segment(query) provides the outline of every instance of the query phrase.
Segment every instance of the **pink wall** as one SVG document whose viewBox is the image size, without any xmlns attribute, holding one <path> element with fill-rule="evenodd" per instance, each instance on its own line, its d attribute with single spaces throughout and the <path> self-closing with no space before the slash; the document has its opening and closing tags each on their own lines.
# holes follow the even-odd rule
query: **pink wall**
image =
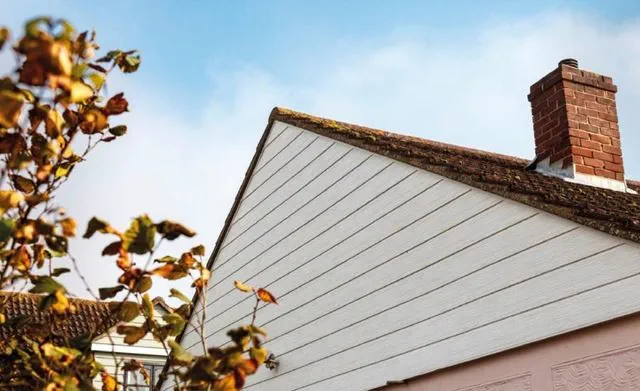
<svg viewBox="0 0 640 391">
<path fill-rule="evenodd" d="M 564 391 L 640 391 L 640 313 L 628 317 L 612 321 L 540 342 L 458 366 L 408 380 L 406 384 L 384 387 L 379 390 L 388 391 Z"/>
</svg>

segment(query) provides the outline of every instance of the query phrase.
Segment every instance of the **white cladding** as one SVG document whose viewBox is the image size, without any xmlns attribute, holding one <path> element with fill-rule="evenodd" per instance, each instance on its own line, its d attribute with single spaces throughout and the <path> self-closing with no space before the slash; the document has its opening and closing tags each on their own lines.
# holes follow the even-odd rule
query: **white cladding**
<svg viewBox="0 0 640 391">
<path fill-rule="evenodd" d="M 209 347 L 228 342 L 225 332 L 232 326 L 250 322 L 252 298 L 233 289 L 233 279 L 267 288 L 278 297 L 280 304 L 260 306 L 258 323 L 270 333 L 266 347 L 278 357 L 280 364 L 275 372 L 263 368 L 249 379 L 247 390 L 365 390 L 384 385 L 387 381 L 405 379 L 570 331 L 640 310 L 640 246 L 414 167 L 342 143 L 287 124 L 276 122 L 214 263 L 214 272 L 208 293 L 205 332 Z M 189 327 L 181 343 L 190 351 L 202 352 L 198 334 Z M 171 389 L 171 378 L 163 388 Z"/>
</svg>

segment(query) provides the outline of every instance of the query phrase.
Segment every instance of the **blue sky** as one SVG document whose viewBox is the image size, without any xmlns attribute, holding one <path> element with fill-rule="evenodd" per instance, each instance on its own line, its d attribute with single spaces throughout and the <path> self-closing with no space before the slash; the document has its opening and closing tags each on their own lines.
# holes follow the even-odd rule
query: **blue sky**
<svg viewBox="0 0 640 391">
<path fill-rule="evenodd" d="M 618 105 L 627 177 L 640 178 L 640 78 L 640 1 L 408 1 L 215 1 L 203 2 L 137 1 L 82 2 L 70 1 L 15 1 L 4 7 L 0 22 L 18 28 L 24 19 L 45 13 L 65 17 L 80 28 L 96 28 L 103 48 L 139 48 L 144 59 L 139 73 L 113 79 L 108 86 L 111 92 L 125 91 L 130 100 L 132 112 L 127 117 L 131 132 L 119 144 L 97 151 L 85 170 L 76 170 L 63 198 L 69 210 L 82 224 L 95 213 L 122 227 L 136 214 L 147 211 L 153 218 L 176 218 L 200 231 L 199 240 L 211 250 L 273 105 L 284 106 L 314 114 L 452 143 L 529 158 L 534 154 L 530 111 L 526 96 L 530 85 L 556 66 L 561 58 L 578 57 L 581 67 L 612 76 L 619 87 Z M 99 257 L 101 244 L 78 240 L 73 243 L 93 284 L 112 285 L 116 271 L 109 260 Z M 166 251 L 178 251 L 195 243 L 169 245 Z M 0 56 L 1 70 L 11 65 L 10 58 Z"/>
</svg>

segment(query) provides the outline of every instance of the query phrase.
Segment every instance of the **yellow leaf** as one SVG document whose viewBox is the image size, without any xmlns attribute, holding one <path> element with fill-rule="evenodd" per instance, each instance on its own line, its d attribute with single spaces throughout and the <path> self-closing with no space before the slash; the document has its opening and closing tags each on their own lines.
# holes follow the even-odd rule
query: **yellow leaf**
<svg viewBox="0 0 640 391">
<path fill-rule="evenodd" d="M 264 348 L 260 348 L 252 347 L 250 350 L 250 356 L 258 362 L 258 365 L 262 365 L 266 360 L 267 359 L 268 351 Z"/>
<path fill-rule="evenodd" d="M 93 96 L 93 91 L 91 87 L 84 83 L 79 81 L 74 81 L 71 86 L 70 95 L 70 99 L 69 97 L 71 103 L 80 103 Z"/>
<path fill-rule="evenodd" d="M 64 120 L 61 114 L 56 109 L 52 109 L 47 112 L 47 115 L 45 121 L 45 130 L 48 136 L 54 138 L 59 136 L 61 131 L 64 124 Z"/>
<path fill-rule="evenodd" d="M 214 383 L 213 391 L 236 391 L 236 384 L 234 374 L 230 374 L 218 380 Z"/>
<path fill-rule="evenodd" d="M 258 297 L 263 301 L 269 303 L 278 304 L 276 298 L 268 291 L 262 288 L 259 288 L 257 292 Z"/>
<path fill-rule="evenodd" d="M 249 292 L 253 291 L 254 288 L 246 284 L 245 284 L 238 280 L 235 280 L 234 283 L 235 288 L 243 292 Z"/>
<path fill-rule="evenodd" d="M 116 391 L 117 389 L 117 383 L 114 377 L 105 371 L 103 371 L 102 373 L 101 371 L 102 387 L 102 391 Z"/>
<path fill-rule="evenodd" d="M 24 195 L 22 193 L 8 190 L 0 190 L 0 213 L 4 213 L 6 210 L 17 207 L 24 199 Z"/>
<path fill-rule="evenodd" d="M 2 90 L 4 91 L 0 91 L 0 127 L 12 128 L 18 123 L 19 118 L 23 103 L 23 99 L 20 98 L 18 94 L 8 91 Z"/>
<path fill-rule="evenodd" d="M 68 312 L 73 312 L 75 309 L 73 305 L 71 305 L 69 301 L 61 289 L 56 290 L 54 295 L 56 300 L 54 304 L 51 307 L 54 312 L 58 314 L 64 314 Z"/>
<path fill-rule="evenodd" d="M 75 220 L 71 218 L 66 218 L 61 221 L 60 222 L 63 232 L 64 235 L 68 237 L 72 237 L 76 236 L 77 232 L 77 225 Z"/>
</svg>

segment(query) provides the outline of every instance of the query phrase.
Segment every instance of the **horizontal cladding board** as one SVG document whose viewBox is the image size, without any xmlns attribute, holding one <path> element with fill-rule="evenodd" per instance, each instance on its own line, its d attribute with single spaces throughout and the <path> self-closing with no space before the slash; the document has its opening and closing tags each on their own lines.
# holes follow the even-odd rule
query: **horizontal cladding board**
<svg viewBox="0 0 640 391">
<path fill-rule="evenodd" d="M 324 145 L 317 143 L 324 147 L 310 163 L 301 166 L 296 163 L 297 167 L 284 184 L 269 194 L 264 195 L 262 199 L 246 211 L 241 220 L 231 225 L 224 243 L 221 249 L 226 248 L 244 236 L 251 235 L 254 227 L 260 227 L 263 220 L 270 219 L 264 223 L 279 216 L 285 203 L 294 202 L 298 205 L 303 205 L 315 196 L 323 191 L 331 184 L 330 176 L 325 173 L 330 170 L 329 174 L 337 175 L 345 172 L 334 167 L 344 159 L 353 161 L 353 156 L 349 156 L 349 152 L 354 150 L 337 147 L 335 143 L 328 143 Z"/>
<path fill-rule="evenodd" d="M 277 258 L 263 267 L 251 264 L 244 270 L 248 273 L 245 281 L 256 285 L 277 289 L 281 296 L 300 285 L 304 276 L 308 277 L 311 272 L 304 273 L 306 269 L 297 270 L 305 266 L 311 267 L 315 264 L 324 267 L 331 266 L 331 261 L 324 261 L 330 251 L 331 257 L 335 257 L 340 249 L 347 249 L 364 248 L 363 243 L 371 243 L 364 236 L 370 226 L 379 220 L 385 218 L 389 221 L 393 218 L 398 219 L 402 212 L 410 216 L 421 202 L 428 199 L 426 193 L 439 182 L 437 178 L 424 176 L 420 178 L 415 178 L 411 175 L 406 177 L 385 192 L 378 195 L 373 195 L 368 204 L 362 204 L 360 208 L 350 215 L 344 216 L 342 221 L 330 229 L 324 231 L 300 244 L 298 249 Z M 216 300 L 214 316 L 222 313 L 251 298 L 231 288 L 225 295 L 219 296 Z"/>
<path fill-rule="evenodd" d="M 422 373 L 430 372 L 534 342 L 598 323 L 605 319 L 609 319 L 637 312 L 640 308 L 640 295 L 629 296 L 629 292 L 634 292 L 640 284 L 640 276 L 634 275 L 610 284 L 533 309 L 516 316 L 510 317 L 467 332 L 454 339 L 427 345 L 391 358 L 376 360 L 376 362 L 314 384 L 299 388 L 290 387 L 280 388 L 272 388 L 265 383 L 260 387 L 244 388 L 264 390 L 293 390 L 320 391 L 337 389 L 344 391 L 371 389 L 385 385 L 387 381 L 407 379 Z"/>
<path fill-rule="evenodd" d="M 297 137 L 299 137 L 304 133 L 299 129 L 285 126 L 280 132 L 276 131 L 271 132 L 270 137 L 275 136 L 271 143 L 264 148 L 253 171 L 251 179 L 247 186 L 243 195 L 243 198 L 247 197 L 262 181 L 259 181 L 260 177 L 254 178 L 262 171 L 268 168 L 272 163 L 289 145 L 295 141 Z"/>
<path fill-rule="evenodd" d="M 261 193 L 263 198 L 248 215 L 230 228 L 228 236 L 218 255 L 219 265 L 215 268 L 217 270 L 230 260 L 234 259 L 234 255 L 251 243 L 252 239 L 259 237 L 280 222 L 287 216 L 295 212 L 299 208 L 308 208 L 308 204 L 321 194 L 331 189 L 338 180 L 351 170 L 355 169 L 370 155 L 363 153 L 350 154 L 341 159 L 348 151 L 341 148 L 331 148 L 330 144 L 319 143 L 318 155 L 324 157 L 313 162 L 311 166 L 322 174 L 305 188 L 298 192 L 290 199 L 286 198 L 287 192 L 292 193 L 302 187 L 303 181 L 307 181 L 316 173 L 304 170 L 306 159 L 302 162 L 294 164 L 288 171 L 282 171 L 292 179 L 288 182 L 271 193 Z M 281 203 L 281 200 L 285 203 L 267 215 L 268 211 Z M 297 205 L 296 209 L 287 209 L 285 205 Z M 337 163 L 329 169 L 328 166 L 333 162 Z"/>
<path fill-rule="evenodd" d="M 344 228 L 337 227 L 327 232 L 309 247 L 303 247 L 299 252 L 287 257 L 291 261 L 278 263 L 276 268 L 266 270 L 269 274 L 262 277 L 260 283 L 273 290 L 281 300 L 286 300 L 290 291 L 303 287 L 303 283 L 314 280 L 318 274 L 328 271 L 341 263 L 349 262 L 353 258 L 360 255 L 360 259 L 366 258 L 367 251 L 383 242 L 394 239 L 398 241 L 399 233 L 409 230 L 423 234 L 420 227 L 431 224 L 424 221 L 430 213 L 436 213 L 438 209 L 460 197 L 466 192 L 465 187 L 450 181 L 438 183 L 436 176 L 426 176 L 416 179 L 412 178 L 398 188 L 402 193 L 390 192 L 373 204 L 379 208 L 364 208 L 344 222 Z M 235 307 L 216 318 L 211 318 L 210 324 L 222 327 L 247 314 L 250 309 L 248 305 Z M 357 234 L 350 236 L 347 240 L 340 242 L 351 229 L 357 230 Z M 420 185 L 416 189 L 408 192 L 406 186 L 416 182 Z M 281 277 L 285 277 L 276 284 L 269 283 Z M 437 215 L 427 221 L 437 221 Z M 241 299 L 246 296 L 237 295 L 233 296 Z M 416 215 L 415 211 L 421 209 L 421 213 Z M 409 221 L 416 221 L 412 225 Z M 287 275 L 288 270 L 293 273 Z M 399 200 L 393 201 L 396 196 Z M 299 263 L 302 267 L 296 268 Z M 331 246 L 336 243 L 340 245 Z"/>
<path fill-rule="evenodd" d="M 322 155 L 332 144 L 326 140 L 321 140 L 317 137 L 299 137 L 301 145 L 293 143 L 289 146 L 287 150 L 280 154 L 281 160 L 285 160 L 281 166 L 277 167 L 273 167 L 273 170 L 263 171 L 268 177 L 256 187 L 255 192 L 251 193 L 242 201 L 241 206 L 238 210 L 238 220 L 242 219 L 251 209 L 262 201 L 266 197 L 279 188 L 285 185 L 294 178 L 296 173 Z"/>
<path fill-rule="evenodd" d="M 364 193 L 365 189 L 372 190 L 372 186 L 384 187 L 391 174 L 380 175 L 385 169 L 394 165 L 376 156 L 367 159 L 344 176 L 328 191 L 323 193 L 310 204 L 288 218 L 286 224 L 281 224 L 268 231 L 268 235 L 257 238 L 250 245 L 231 255 L 232 259 L 222 264 L 216 271 L 218 275 L 218 281 L 212 281 L 211 291 L 215 290 L 216 286 L 229 275 L 239 272 L 242 267 L 253 261 L 256 257 L 263 256 L 264 252 L 276 245 L 282 246 L 281 241 L 286 239 L 289 243 L 293 241 L 292 236 L 300 237 L 302 231 L 306 232 L 310 230 L 312 222 L 314 227 L 318 225 L 317 219 L 321 217 L 323 221 L 331 218 L 334 215 L 324 213 L 329 209 L 334 210 L 344 205 L 350 207 L 349 201 L 354 202 L 358 200 L 352 200 L 356 195 Z"/>
<path fill-rule="evenodd" d="M 257 378 L 251 380 L 256 386 L 261 385 L 261 389 L 288 389 L 295 389 L 306 385 L 382 359 L 414 350 L 425 344 L 438 342 L 456 338 L 463 333 L 501 319 L 516 316 L 529 308 L 536 308 L 597 287 L 606 285 L 632 275 L 640 274 L 640 253 L 637 249 L 627 246 L 621 246 L 568 265 L 524 282 L 500 290 L 464 305 L 458 306 L 448 312 L 444 312 L 444 307 L 459 295 L 470 292 L 459 287 L 454 287 L 434 297 L 429 307 L 423 307 L 422 314 L 424 320 L 380 337 L 367 339 L 363 336 L 370 332 L 370 328 L 356 329 L 344 337 L 350 346 L 341 346 L 347 350 L 310 362 L 309 357 L 301 356 L 291 357 L 290 367 L 287 360 L 281 361 L 279 370 L 282 374 L 278 376 L 271 376 L 263 370 L 263 383 Z M 617 268 L 611 269 L 611 259 L 616 259 Z M 402 322 L 397 318 L 389 318 L 388 322 Z M 309 365 L 298 366 L 306 361 Z"/>
</svg>

